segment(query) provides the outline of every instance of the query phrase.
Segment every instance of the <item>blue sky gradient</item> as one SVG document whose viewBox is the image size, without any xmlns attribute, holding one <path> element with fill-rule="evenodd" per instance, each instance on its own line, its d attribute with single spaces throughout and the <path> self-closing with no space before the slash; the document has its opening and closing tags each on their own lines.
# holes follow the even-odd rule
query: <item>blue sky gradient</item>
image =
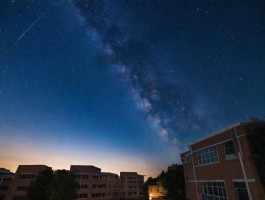
<svg viewBox="0 0 265 200">
<path fill-rule="evenodd" d="M 265 20 L 265 5 L 260 1 L 173 1 L 94 1 L 88 0 L 56 1 L 27 1 L 5 0 L 0 3 L 0 144 L 0 166 L 15 170 L 18 164 L 45 164 L 58 168 L 69 168 L 70 164 L 96 165 L 106 171 L 137 171 L 148 176 L 156 176 L 169 165 L 180 161 L 179 153 L 186 150 L 189 143 L 238 121 L 245 121 L 252 117 L 264 119 L 265 77 Z"/>
</svg>

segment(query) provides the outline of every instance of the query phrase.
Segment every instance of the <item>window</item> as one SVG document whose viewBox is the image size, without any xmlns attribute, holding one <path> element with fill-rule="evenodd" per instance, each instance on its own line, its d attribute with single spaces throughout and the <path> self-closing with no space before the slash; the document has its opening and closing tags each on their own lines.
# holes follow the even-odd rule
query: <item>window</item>
<svg viewBox="0 0 265 200">
<path fill-rule="evenodd" d="M 120 195 L 121 196 L 125 196 L 125 192 L 121 192 Z"/>
<path fill-rule="evenodd" d="M 35 177 L 35 174 L 20 174 L 19 178 L 22 179 L 30 179 Z"/>
<path fill-rule="evenodd" d="M 92 188 L 106 188 L 106 185 L 101 185 L 96 184 L 92 185 Z"/>
<path fill-rule="evenodd" d="M 28 190 L 29 186 L 17 186 L 17 190 L 24 191 Z"/>
<path fill-rule="evenodd" d="M 79 198 L 86 198 L 87 196 L 87 194 L 79 194 Z"/>
<path fill-rule="evenodd" d="M 88 187 L 88 185 L 86 184 L 80 184 L 82 185 L 78 185 L 78 189 L 87 189 Z"/>
<path fill-rule="evenodd" d="M 88 179 L 89 177 L 89 175 L 85 174 L 75 174 L 75 179 Z"/>
<path fill-rule="evenodd" d="M 235 157 L 235 152 L 233 142 L 233 140 L 229 140 L 231 141 L 227 141 L 225 144 L 225 147 L 226 159 L 231 159 Z"/>
<path fill-rule="evenodd" d="M 203 185 L 203 198 L 201 199 L 220 200 L 227 200 L 226 188 L 225 187 L 224 182 L 204 182 Z"/>
<path fill-rule="evenodd" d="M 92 193 L 92 197 L 105 197 L 105 193 Z"/>
<path fill-rule="evenodd" d="M 1 180 L 4 181 L 11 181 L 13 179 L 10 177 L 5 177 Z"/>
<path fill-rule="evenodd" d="M 198 154 L 198 160 L 200 165 L 212 163 L 218 162 L 218 157 L 217 150 L 216 146 L 212 146 L 214 147 L 210 147 L 199 151 Z"/>
<path fill-rule="evenodd" d="M 191 155 L 189 154 L 190 155 L 186 155 L 186 162 L 191 162 Z"/>
<path fill-rule="evenodd" d="M 8 190 L 8 186 L 0 186 L 0 190 L 7 191 Z"/>
<path fill-rule="evenodd" d="M 249 200 L 249 196 L 247 190 L 245 182 L 234 182 L 235 191 L 236 191 L 237 200 Z"/>
<path fill-rule="evenodd" d="M 181 159 L 183 163 L 186 163 L 191 162 L 191 157 L 190 153 L 185 154 L 187 155 L 183 155 L 183 157 Z"/>
</svg>

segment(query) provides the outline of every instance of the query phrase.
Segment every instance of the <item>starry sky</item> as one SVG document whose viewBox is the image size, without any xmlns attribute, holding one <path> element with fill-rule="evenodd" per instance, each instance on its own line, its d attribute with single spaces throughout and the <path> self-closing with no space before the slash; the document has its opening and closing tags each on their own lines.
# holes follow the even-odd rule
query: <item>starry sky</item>
<svg viewBox="0 0 265 200">
<path fill-rule="evenodd" d="M 265 116 L 265 55 L 265 2 L 260 0 L 192 0 L 188 1 L 170 0 L 45 0 L 1 0 L 0 5 L 0 165 L 15 171 L 18 164 L 46 164 L 56 169 L 61 168 L 69 169 L 71 164 L 95 165 L 103 170 L 118 173 L 122 171 L 136 171 L 147 176 L 156 176 L 170 164 L 180 162 L 180 153 L 187 150 L 188 144 L 238 121 L 246 121 L 253 116 L 263 120 Z"/>
</svg>

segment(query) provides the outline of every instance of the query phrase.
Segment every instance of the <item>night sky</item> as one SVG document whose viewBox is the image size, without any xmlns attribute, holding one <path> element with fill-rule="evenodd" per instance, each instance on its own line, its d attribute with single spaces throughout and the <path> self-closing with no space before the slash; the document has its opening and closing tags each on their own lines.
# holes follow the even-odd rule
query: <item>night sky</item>
<svg viewBox="0 0 265 200">
<path fill-rule="evenodd" d="M 191 0 L 187 1 L 171 0 L 131 1 L 113 0 L 106 1 L 96 0 L 0 0 L 0 166 L 15 170 L 18 164 L 45 164 L 57 168 L 69 169 L 70 164 L 95 165 L 103 170 L 117 173 L 121 171 L 133 171 L 150 176 L 155 176 L 172 163 L 180 162 L 180 153 L 187 150 L 189 143 L 239 121 L 247 121 L 250 117 L 265 118 L 265 1 L 225 0 Z"/>
</svg>

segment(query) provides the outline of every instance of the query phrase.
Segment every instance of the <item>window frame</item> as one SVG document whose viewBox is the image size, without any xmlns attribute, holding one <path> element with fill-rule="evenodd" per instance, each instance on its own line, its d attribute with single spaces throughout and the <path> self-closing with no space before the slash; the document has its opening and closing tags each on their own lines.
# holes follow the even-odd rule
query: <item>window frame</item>
<svg viewBox="0 0 265 200">
<path fill-rule="evenodd" d="M 225 142 L 224 145 L 224 149 L 226 161 L 227 160 L 235 159 L 236 157 L 236 153 L 234 145 L 234 143 L 233 139 L 230 140 Z M 234 151 L 234 153 L 230 153 L 230 154 L 227 153 L 227 149 L 226 144 L 230 142 L 232 142 L 232 147 Z"/>
<path fill-rule="evenodd" d="M 211 197 L 209 198 L 224 200 L 228 200 L 228 198 L 226 186 L 225 181 L 212 181 L 211 180 L 203 182 L 202 189 L 202 195 L 206 197 Z M 215 192 L 217 192 L 217 196 L 216 194 Z"/>
<path fill-rule="evenodd" d="M 217 144 L 216 146 L 212 146 L 208 147 L 202 149 L 197 152 L 197 156 L 198 164 L 199 166 L 206 165 L 214 164 L 219 162 L 219 158 Z M 210 150 L 210 149 L 214 149 L 215 151 Z M 213 154 L 213 156 L 210 155 Z M 216 151 L 216 156 L 215 154 Z M 213 161 L 211 160 L 214 159 Z"/>
</svg>

